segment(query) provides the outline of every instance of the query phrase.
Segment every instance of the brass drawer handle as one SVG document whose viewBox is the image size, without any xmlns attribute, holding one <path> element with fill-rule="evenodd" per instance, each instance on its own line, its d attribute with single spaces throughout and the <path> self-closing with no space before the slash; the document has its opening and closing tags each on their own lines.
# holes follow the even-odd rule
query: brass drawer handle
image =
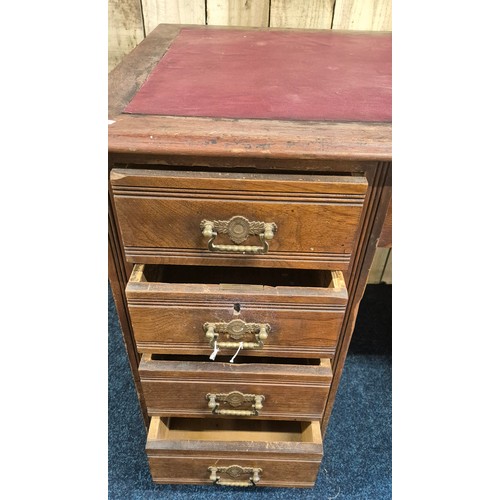
<svg viewBox="0 0 500 500">
<path fill-rule="evenodd" d="M 238 486 L 245 487 L 255 485 L 261 480 L 259 475 L 263 470 L 259 468 L 243 467 L 236 465 L 232 465 L 228 467 L 217 467 L 213 466 L 208 468 L 210 475 L 210 480 L 215 484 L 223 486 Z M 232 481 L 222 480 L 218 474 L 219 473 L 224 473 L 233 478 L 237 478 L 243 474 L 250 474 L 248 481 Z"/>
<path fill-rule="evenodd" d="M 234 391 L 226 394 L 216 394 L 210 393 L 205 396 L 208 401 L 208 408 L 211 409 L 213 414 L 231 416 L 255 416 L 259 415 L 259 411 L 263 409 L 263 401 L 265 400 L 265 396 L 252 394 L 244 394 L 238 391 Z M 234 408 L 244 403 L 251 402 L 253 401 L 252 410 L 223 409 L 219 408 L 220 403 L 227 403 Z"/>
<path fill-rule="evenodd" d="M 214 252 L 233 252 L 257 254 L 262 254 L 267 253 L 269 246 L 268 240 L 272 240 L 277 229 L 277 225 L 273 222 L 269 223 L 254 221 L 250 221 L 242 216 L 235 216 L 227 221 L 214 220 L 216 221 L 202 220 L 200 227 L 204 237 L 210 238 L 208 242 L 208 250 Z M 219 233 L 224 234 L 228 234 L 230 239 L 237 245 L 217 245 L 213 243 Z M 250 235 L 258 235 L 263 246 L 255 246 L 239 245 Z"/>
<path fill-rule="evenodd" d="M 263 341 L 267 339 L 271 328 L 269 324 L 247 323 L 236 318 L 228 323 L 212 323 L 208 322 L 203 325 L 203 328 L 212 348 L 216 340 L 218 348 L 238 348 L 242 344 L 241 348 L 246 349 L 255 349 L 263 347 Z M 218 338 L 220 334 L 227 334 L 237 342 L 219 342 Z M 240 339 L 247 334 L 253 334 L 255 337 L 255 342 L 241 342 Z"/>
</svg>

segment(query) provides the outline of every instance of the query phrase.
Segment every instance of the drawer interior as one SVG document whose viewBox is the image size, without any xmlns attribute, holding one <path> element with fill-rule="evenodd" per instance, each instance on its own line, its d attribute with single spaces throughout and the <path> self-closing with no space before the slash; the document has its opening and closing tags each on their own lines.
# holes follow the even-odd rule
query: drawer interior
<svg viewBox="0 0 500 500">
<path fill-rule="evenodd" d="M 131 280 L 152 283 L 201 284 L 224 285 L 240 285 L 264 287 L 281 287 L 285 286 L 336 289 L 345 288 L 342 273 L 323 270 L 267 268 L 232 267 L 218 266 L 200 266 L 136 265 Z"/>
<path fill-rule="evenodd" d="M 312 358 L 285 358 L 249 356 L 238 356 L 237 360 L 237 364 L 261 364 L 286 365 L 326 366 L 330 366 L 330 362 L 328 359 Z M 213 364 L 213 361 L 209 360 L 206 355 L 180 355 L 158 354 L 151 354 L 144 354 L 142 359 L 146 361 L 180 361 Z M 217 363 L 228 363 L 233 356 L 231 355 L 217 355 Z"/>
<path fill-rule="evenodd" d="M 319 422 L 274 421 L 262 420 L 196 418 L 152 417 L 147 441 L 157 440 L 164 441 L 190 441 L 195 440 L 210 441 L 281 442 L 322 443 L 320 428 Z"/>
</svg>

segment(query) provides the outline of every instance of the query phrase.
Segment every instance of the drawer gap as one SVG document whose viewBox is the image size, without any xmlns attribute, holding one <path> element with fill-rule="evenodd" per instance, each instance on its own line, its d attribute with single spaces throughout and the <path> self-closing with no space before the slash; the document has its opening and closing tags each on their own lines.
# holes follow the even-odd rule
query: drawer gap
<svg viewBox="0 0 500 500">
<path fill-rule="evenodd" d="M 156 423 L 157 427 L 154 432 L 150 432 L 149 439 L 179 441 L 190 440 L 224 441 L 267 442 L 318 442 L 322 437 L 312 429 L 314 422 L 255 420 L 228 419 L 160 417 Z"/>
<path fill-rule="evenodd" d="M 243 162 L 251 162 L 252 160 L 237 158 L 238 165 L 225 166 L 223 165 L 212 166 L 202 165 L 189 165 L 189 171 L 187 171 L 185 165 L 173 165 L 163 160 L 153 160 L 149 163 L 127 163 L 115 162 L 112 169 L 133 170 L 142 170 L 150 174 L 167 170 L 171 173 L 178 173 L 182 175 L 205 173 L 213 175 L 232 177 L 236 177 L 236 174 L 248 174 L 247 178 L 268 178 L 270 171 L 275 171 L 283 180 L 293 180 L 316 177 L 320 180 L 341 178 L 344 177 L 361 176 L 365 177 L 366 164 L 349 162 L 349 167 L 344 170 L 339 170 L 332 173 L 331 168 L 331 164 L 323 165 L 323 169 L 319 164 L 313 165 L 308 165 L 302 160 L 300 163 L 302 173 L 297 174 L 297 169 L 287 168 L 278 161 L 273 165 L 266 165 L 260 168 L 257 164 L 242 165 Z M 253 159 L 255 163 L 261 161 Z"/>
<path fill-rule="evenodd" d="M 144 267 L 141 281 L 156 283 L 199 284 L 213 284 L 225 286 L 238 285 L 257 286 L 261 288 L 266 287 L 294 286 L 301 287 L 326 288 L 335 288 L 335 272 L 333 277 L 332 272 L 324 270 L 294 269 L 266 268 L 233 267 L 219 266 L 214 267 L 206 266 L 188 266 L 148 265 Z"/>
<path fill-rule="evenodd" d="M 284 358 L 248 356 L 238 356 L 233 364 L 262 364 L 297 365 L 320 366 L 324 360 L 317 358 L 318 359 L 308 358 Z M 151 354 L 151 360 L 156 361 L 175 361 L 198 362 L 205 362 L 212 365 L 215 362 L 208 359 L 208 356 L 192 355 L 181 355 L 159 354 Z M 225 356 L 217 355 L 217 363 L 229 363 L 229 361 L 232 357 L 232 355 Z"/>
</svg>

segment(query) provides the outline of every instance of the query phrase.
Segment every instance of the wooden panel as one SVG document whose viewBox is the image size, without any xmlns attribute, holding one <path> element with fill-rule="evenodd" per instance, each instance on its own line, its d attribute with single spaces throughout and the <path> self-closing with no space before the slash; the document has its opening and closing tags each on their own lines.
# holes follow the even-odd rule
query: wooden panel
<svg viewBox="0 0 500 500">
<path fill-rule="evenodd" d="M 269 0 L 207 0 L 207 25 L 242 26 L 267 27 L 269 20 Z"/>
<path fill-rule="evenodd" d="M 217 398 L 218 410 L 224 412 L 230 410 L 246 411 L 251 414 L 241 417 L 255 419 L 307 420 L 318 420 L 322 417 L 332 377 L 330 359 L 317 360 L 316 364 L 306 364 L 276 363 L 270 364 L 260 358 L 253 358 L 257 362 L 249 363 L 247 358 L 238 356 L 231 365 L 228 358 L 216 358 L 220 362 L 215 363 L 206 356 L 200 359 L 181 355 L 178 360 L 173 359 L 155 359 L 162 356 L 148 354 L 144 354 L 139 369 L 140 376 L 149 415 L 191 417 L 213 417 L 212 410 L 208 405 L 207 394 L 228 394 L 235 391 L 245 394 L 263 395 L 262 408 L 257 415 L 251 415 L 254 398 L 235 407 Z M 224 414 L 217 417 L 224 418 Z"/>
<path fill-rule="evenodd" d="M 262 470 L 261 480 L 256 484 L 257 487 L 267 487 L 310 488 L 314 486 L 320 465 L 320 458 L 312 459 L 305 457 L 296 458 L 290 460 L 283 456 L 279 447 L 275 447 L 275 458 L 270 460 L 262 457 L 246 458 L 247 452 L 234 452 L 231 458 L 220 458 L 222 454 L 215 445 L 211 456 L 205 457 L 188 456 L 180 457 L 167 453 L 155 456 L 149 450 L 148 453 L 151 475 L 156 484 L 190 484 L 211 485 L 209 467 L 229 467 L 236 465 L 243 467 L 255 467 Z M 249 480 L 249 474 L 241 476 L 235 479 L 223 474 L 220 478 L 228 483 L 237 481 L 241 482 Z M 276 446 L 275 443 L 270 442 L 269 446 Z M 236 498 L 229 495 L 227 498 Z M 230 455 L 227 451 L 224 455 Z"/>
<path fill-rule="evenodd" d="M 372 265 L 371 265 L 369 274 L 368 279 L 368 284 L 377 284 L 381 282 L 384 271 L 388 257 L 390 253 L 390 248 L 377 248 L 375 254 Z"/>
<path fill-rule="evenodd" d="M 333 8 L 335 0 L 271 0 L 270 27 L 303 28 L 322 28 L 330 29 L 332 24 Z"/>
<path fill-rule="evenodd" d="M 127 259 L 132 262 L 175 264 L 232 265 L 268 267 L 291 267 L 347 270 L 351 252 L 355 244 L 367 183 L 363 177 L 343 176 L 310 176 L 242 174 L 125 170 L 115 169 L 110 176 Z M 269 244 L 269 252 L 261 254 L 234 252 L 214 252 L 208 250 L 208 240 L 203 236 L 200 226 L 201 220 L 226 221 L 238 215 L 251 220 L 277 224 L 276 234 Z M 256 236 L 249 236 L 244 245 L 258 246 L 260 239 Z M 227 237 L 221 233 L 214 244 L 232 244 Z"/>
<path fill-rule="evenodd" d="M 392 199 L 391 199 L 384 222 L 381 235 L 378 244 L 379 247 L 392 247 Z"/>
<path fill-rule="evenodd" d="M 162 267 L 137 265 L 125 291 L 138 351 L 145 352 L 209 355 L 213 352 L 203 326 L 206 322 L 217 323 L 227 323 L 235 319 L 250 323 L 269 324 L 270 330 L 262 348 L 245 350 L 245 356 L 313 357 L 332 357 L 347 301 L 347 293 L 340 272 L 267 269 L 259 273 L 256 286 L 243 277 L 257 274 L 256 269 L 232 268 L 209 269 L 205 268 L 167 266 Z M 146 274 L 159 268 L 164 274 L 160 281 L 140 281 L 141 272 L 135 272 L 144 267 Z M 295 280 L 299 274 L 311 280 L 311 285 L 281 286 L 276 280 Z M 219 341 L 233 341 L 226 332 L 219 335 Z M 234 355 L 235 348 L 221 350 L 220 355 Z M 255 336 L 248 335 L 242 341 L 255 341 Z M 327 285 L 325 277 L 332 275 L 333 281 Z M 236 279 L 231 279 L 230 273 L 236 274 Z"/>
<path fill-rule="evenodd" d="M 392 248 L 388 257 L 384 271 L 381 280 L 384 283 L 388 284 L 392 284 Z"/>
<path fill-rule="evenodd" d="M 261 478 L 257 486 L 310 487 L 314 485 L 323 453 L 323 448 L 318 422 L 285 422 L 254 420 L 190 419 L 162 419 L 153 416 L 148 436 L 146 448 L 153 480 L 158 483 L 203 484 L 211 484 L 209 466 L 227 467 L 233 465 L 244 467 L 254 467 L 262 469 Z M 248 481 L 249 475 L 232 478 L 222 473 L 221 480 L 228 481 Z"/>
<path fill-rule="evenodd" d="M 142 0 L 142 4 L 146 34 L 148 34 L 161 23 L 180 24 L 205 24 L 205 0 Z"/>
<path fill-rule="evenodd" d="M 140 0 L 108 0 L 108 71 L 114 69 L 123 58 L 127 54 L 144 38 L 144 30 L 142 20 Z"/>
<path fill-rule="evenodd" d="M 336 0 L 335 10 L 332 29 L 387 31 L 392 31 L 392 0 Z"/>
</svg>

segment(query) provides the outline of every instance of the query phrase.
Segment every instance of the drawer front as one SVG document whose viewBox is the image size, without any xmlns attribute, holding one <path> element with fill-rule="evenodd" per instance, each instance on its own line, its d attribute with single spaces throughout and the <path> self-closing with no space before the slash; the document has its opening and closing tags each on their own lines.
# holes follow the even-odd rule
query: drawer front
<svg viewBox="0 0 500 500">
<path fill-rule="evenodd" d="M 127 260 L 131 262 L 177 264 L 194 264 L 275 267 L 316 268 L 347 270 L 359 229 L 359 224 L 368 183 L 364 177 L 345 176 L 281 175 L 186 172 L 116 169 L 111 172 L 111 182 L 116 210 Z"/>
<path fill-rule="evenodd" d="M 154 416 L 151 421 L 146 448 L 153 480 L 158 483 L 211 484 L 222 486 L 250 486 L 309 487 L 314 486 L 323 452 L 319 422 L 276 422 L 257 421 L 238 423 L 227 420 L 219 420 L 215 423 L 209 419 L 162 419 Z"/>
<path fill-rule="evenodd" d="M 139 371 L 144 396 L 149 415 L 191 417 L 214 416 L 228 418 L 274 419 L 291 420 L 320 420 L 323 415 L 332 379 L 330 360 L 305 360 L 315 364 L 285 364 L 278 359 L 272 360 L 274 364 L 257 362 L 249 363 L 248 359 L 236 357 L 234 364 L 207 360 L 171 359 L 165 356 L 144 354 L 140 362 Z"/>
<path fill-rule="evenodd" d="M 262 486 L 301 488 L 310 488 L 314 486 L 319 469 L 320 462 L 315 458 L 309 459 L 302 457 L 296 459 L 280 457 L 279 461 L 273 460 L 266 460 L 261 458 L 245 459 L 240 458 L 222 459 L 215 452 L 213 457 L 198 458 L 191 455 L 181 458 L 165 454 L 157 455 L 149 453 L 148 458 L 151 474 L 154 482 L 161 484 L 211 484 L 223 486 L 247 486 L 251 487 Z M 248 480 L 254 475 L 249 471 L 235 476 L 219 469 L 215 471 L 216 483 L 211 479 L 213 468 L 228 468 L 236 466 L 243 468 L 258 469 L 259 480 L 255 485 Z"/>
<path fill-rule="evenodd" d="M 127 300 L 136 343 L 139 352 L 203 355 L 209 356 L 215 348 L 214 340 L 218 341 L 221 355 L 233 355 L 241 342 L 245 342 L 244 355 L 300 357 L 333 357 L 345 311 L 347 295 L 342 273 L 324 271 L 329 277 L 330 283 L 323 286 L 252 286 L 254 285 L 151 282 L 147 277 L 148 266 L 136 265 L 126 289 Z M 259 331 L 264 326 L 265 336 Z M 167 265 L 167 275 L 163 280 L 169 280 Z"/>
</svg>

